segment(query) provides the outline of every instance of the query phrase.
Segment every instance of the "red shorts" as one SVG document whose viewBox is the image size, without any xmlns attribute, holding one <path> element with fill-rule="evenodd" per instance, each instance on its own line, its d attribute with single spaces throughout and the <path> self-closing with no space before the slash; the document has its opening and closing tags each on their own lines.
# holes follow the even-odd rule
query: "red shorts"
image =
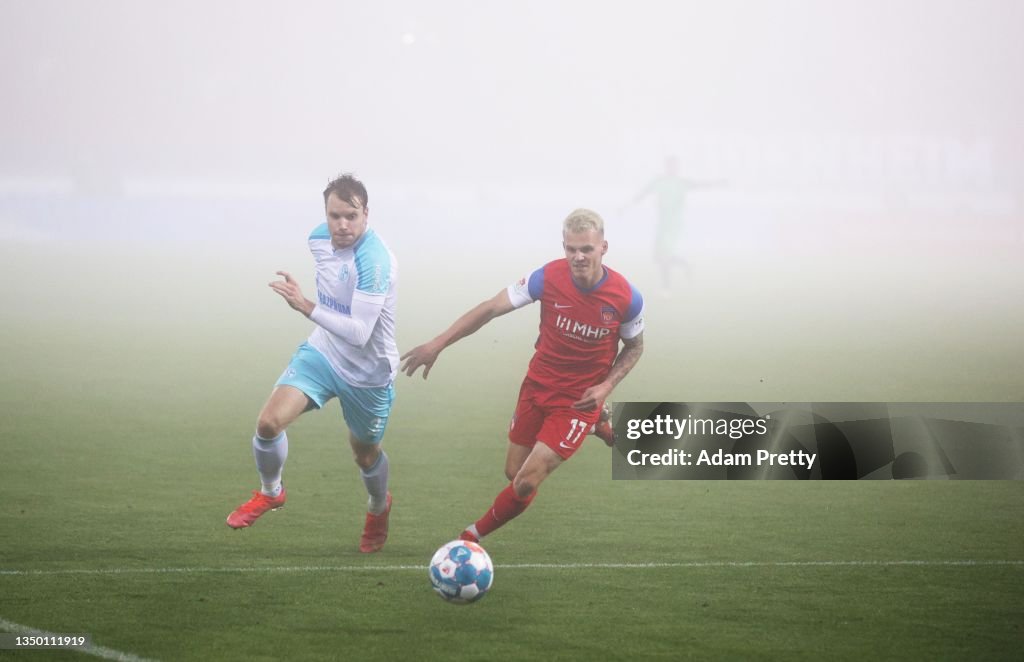
<svg viewBox="0 0 1024 662">
<path fill-rule="evenodd" d="M 509 427 L 509 441 L 518 445 L 532 448 L 537 441 L 543 443 L 564 459 L 571 458 L 599 418 L 601 406 L 589 411 L 574 409 L 571 404 L 577 399 L 543 386 L 528 378 L 522 384 L 516 408 Z"/>
</svg>

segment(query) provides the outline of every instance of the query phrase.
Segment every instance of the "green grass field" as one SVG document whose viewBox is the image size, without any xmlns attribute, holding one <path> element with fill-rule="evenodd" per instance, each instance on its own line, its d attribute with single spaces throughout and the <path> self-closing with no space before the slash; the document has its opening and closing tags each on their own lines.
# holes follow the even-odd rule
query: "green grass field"
<svg viewBox="0 0 1024 662">
<path fill-rule="evenodd" d="M 257 410 L 309 325 L 264 287 L 276 268 L 290 268 L 312 288 L 302 246 L 283 255 L 250 255 L 237 265 L 230 256 L 59 252 L 28 246 L 4 250 L 0 456 L 0 621 L 55 632 L 89 633 L 106 653 L 162 660 L 833 659 L 1018 659 L 1024 647 L 1024 481 L 748 482 L 612 481 L 609 450 L 593 439 L 545 485 L 529 511 L 484 542 L 496 565 L 494 589 L 483 601 L 465 608 L 444 604 L 430 589 L 425 567 L 433 551 L 484 512 L 503 485 L 504 430 L 530 351 L 537 311 L 519 311 L 443 354 L 428 382 L 402 377 L 384 445 L 392 459 L 392 535 L 384 551 L 368 557 L 356 551 L 366 498 L 348 452 L 337 406 L 301 418 L 289 431 L 288 505 L 241 532 L 226 528 L 223 518 L 258 485 L 249 444 Z M 798 286 L 806 277 L 781 274 L 772 284 L 737 272 L 724 279 L 710 264 L 684 299 L 649 299 L 647 355 L 615 395 L 620 401 L 1024 401 L 1019 348 L 1022 313 L 1014 308 L 943 300 L 932 282 L 879 289 L 880 306 L 857 308 L 875 288 L 858 288 L 840 304 Z M 501 260 L 460 276 L 453 290 L 438 295 L 433 288 L 451 277 L 410 261 L 404 268 L 399 321 L 403 349 L 428 339 L 467 308 L 535 265 Z M 78 657 L 66 652 L 0 651 L 5 660 Z M 991 263 L 968 274 L 967 283 L 984 281 Z M 654 278 L 638 264 L 641 289 Z M 884 280 L 877 270 L 864 277 L 869 284 Z"/>
</svg>

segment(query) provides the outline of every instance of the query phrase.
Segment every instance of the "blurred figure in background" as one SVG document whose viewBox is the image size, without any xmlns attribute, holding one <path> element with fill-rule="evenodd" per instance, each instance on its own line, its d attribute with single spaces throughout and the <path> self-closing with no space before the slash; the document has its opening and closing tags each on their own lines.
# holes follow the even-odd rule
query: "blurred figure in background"
<svg viewBox="0 0 1024 662">
<path fill-rule="evenodd" d="M 671 294 L 673 282 L 673 270 L 677 267 L 681 268 L 688 277 L 693 275 L 689 265 L 679 252 L 678 246 L 683 227 L 683 214 L 688 193 L 696 190 L 720 187 L 726 185 L 724 180 L 697 180 L 685 178 L 679 175 L 679 163 L 676 157 L 670 156 L 665 159 L 663 171 L 657 175 L 646 185 L 625 205 L 620 209 L 621 213 L 650 197 L 655 198 L 656 212 L 656 222 L 653 253 L 655 264 L 658 270 L 664 295 Z"/>
</svg>

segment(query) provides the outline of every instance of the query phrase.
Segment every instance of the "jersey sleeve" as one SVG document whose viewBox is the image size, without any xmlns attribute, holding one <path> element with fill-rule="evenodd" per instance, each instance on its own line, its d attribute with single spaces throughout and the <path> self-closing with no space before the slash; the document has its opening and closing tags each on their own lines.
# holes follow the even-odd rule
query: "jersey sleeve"
<svg viewBox="0 0 1024 662">
<path fill-rule="evenodd" d="M 374 242 L 355 252 L 355 265 L 358 276 L 355 291 L 373 296 L 377 295 L 382 296 L 388 294 L 395 271 L 395 267 L 387 250 L 380 242 Z"/>
<path fill-rule="evenodd" d="M 315 260 L 320 260 L 330 255 L 330 244 L 331 238 L 327 223 L 322 223 L 313 229 L 307 239 L 309 249 Z"/>
<path fill-rule="evenodd" d="M 631 296 L 629 305 L 623 317 L 625 321 L 620 325 L 619 333 L 620 337 L 627 340 L 637 337 L 644 329 L 644 303 L 643 298 L 639 291 L 631 285 Z"/>
<path fill-rule="evenodd" d="M 327 331 L 354 346 L 361 347 L 367 343 L 380 315 L 384 302 L 383 297 L 371 297 L 357 290 L 353 297 L 350 316 L 345 316 L 340 313 L 318 304 L 310 314 L 310 319 Z"/>
<path fill-rule="evenodd" d="M 507 289 L 510 301 L 515 308 L 519 308 L 529 304 L 539 299 L 543 295 L 544 275 L 544 269 L 542 266 L 530 274 L 530 276 L 523 278 L 509 286 Z"/>
</svg>

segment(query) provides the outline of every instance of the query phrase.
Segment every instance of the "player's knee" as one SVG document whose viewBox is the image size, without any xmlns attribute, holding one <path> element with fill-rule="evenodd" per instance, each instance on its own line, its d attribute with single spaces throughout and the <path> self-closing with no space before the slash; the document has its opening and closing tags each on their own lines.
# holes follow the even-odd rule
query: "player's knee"
<svg viewBox="0 0 1024 662">
<path fill-rule="evenodd" d="M 516 475 L 511 479 L 513 488 L 517 496 L 522 499 L 528 497 L 533 494 L 537 487 L 536 482 L 530 479 L 530 477 L 520 475 Z"/>
<path fill-rule="evenodd" d="M 257 421 L 256 431 L 258 436 L 264 439 L 272 439 L 278 436 L 284 429 L 283 423 L 280 418 L 268 412 L 261 412 Z"/>
<path fill-rule="evenodd" d="M 355 463 L 363 470 L 369 470 L 375 465 L 380 455 L 380 449 L 379 445 L 373 444 L 353 444 L 352 450 Z"/>
</svg>

